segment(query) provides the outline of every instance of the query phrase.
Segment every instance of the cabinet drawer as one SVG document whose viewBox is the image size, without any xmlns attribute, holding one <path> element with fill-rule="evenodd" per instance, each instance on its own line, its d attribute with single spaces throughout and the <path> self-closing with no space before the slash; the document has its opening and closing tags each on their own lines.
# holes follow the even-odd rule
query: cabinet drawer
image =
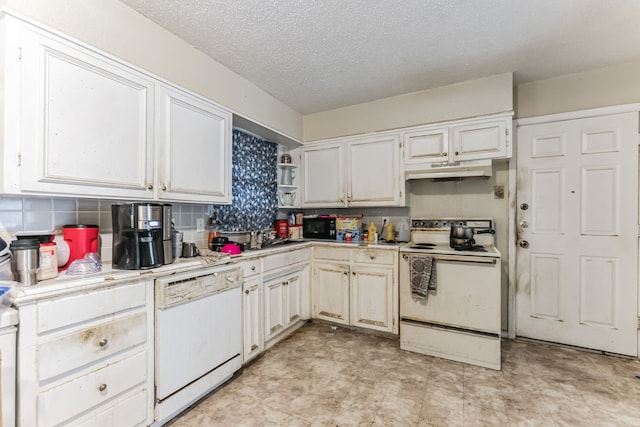
<svg viewBox="0 0 640 427">
<path fill-rule="evenodd" d="M 302 262 L 308 262 L 310 257 L 310 253 L 308 248 L 296 250 L 267 256 L 263 259 L 263 268 L 265 272 L 275 269 L 279 269 L 285 267 Z"/>
<path fill-rule="evenodd" d="M 116 288 L 110 288 L 90 291 L 86 293 L 57 299 L 52 299 L 37 303 L 37 332 L 40 333 L 118 312 L 124 310 L 144 306 L 146 302 L 146 282 L 133 282 L 129 284 L 121 285 Z"/>
<path fill-rule="evenodd" d="M 350 261 L 350 250 L 345 248 L 346 249 L 337 248 L 334 246 L 315 246 L 314 249 L 314 259 L 323 259 L 341 261 Z"/>
<path fill-rule="evenodd" d="M 41 343 L 37 346 L 38 364 L 38 377 L 41 382 L 66 372 L 89 364 L 122 351 L 128 348 L 145 343 L 147 339 L 146 313 L 140 313 L 115 320 L 106 322 L 90 328 L 86 328 L 70 334 L 48 341 Z"/>
<path fill-rule="evenodd" d="M 393 265 L 397 259 L 398 253 L 394 251 L 390 251 L 370 249 L 358 249 L 353 252 L 353 262 L 360 263 L 378 264 L 382 264 Z"/>
<path fill-rule="evenodd" d="M 240 266 L 242 269 L 244 278 L 245 278 L 262 273 L 262 264 L 260 259 L 256 259 L 254 260 L 245 261 L 240 264 Z"/>
<path fill-rule="evenodd" d="M 147 424 L 147 391 L 143 390 L 127 398 L 121 402 L 102 412 L 96 416 L 79 424 L 79 427 L 101 427 L 124 426 L 143 426 Z"/>
<path fill-rule="evenodd" d="M 113 398 L 137 385 L 146 382 L 147 366 L 147 352 L 142 352 L 133 356 L 108 365 L 105 367 L 66 382 L 39 394 L 37 400 L 38 416 L 38 425 L 56 425 Z"/>
</svg>

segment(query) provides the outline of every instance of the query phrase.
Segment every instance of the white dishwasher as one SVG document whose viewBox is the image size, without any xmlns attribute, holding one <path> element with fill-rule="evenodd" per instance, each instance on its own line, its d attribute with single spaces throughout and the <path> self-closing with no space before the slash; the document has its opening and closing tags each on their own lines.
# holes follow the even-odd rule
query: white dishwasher
<svg viewBox="0 0 640 427">
<path fill-rule="evenodd" d="M 207 393 L 228 380 L 242 365 L 242 271 L 235 263 L 172 275 L 156 279 L 155 288 L 155 335 L 156 361 L 155 368 L 156 402 L 155 425 L 162 425 Z"/>
</svg>

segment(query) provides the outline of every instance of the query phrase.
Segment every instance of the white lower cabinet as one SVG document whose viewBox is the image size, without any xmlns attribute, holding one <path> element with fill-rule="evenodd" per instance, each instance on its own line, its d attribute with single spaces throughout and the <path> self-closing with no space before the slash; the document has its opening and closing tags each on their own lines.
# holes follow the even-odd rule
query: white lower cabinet
<svg viewBox="0 0 640 427">
<path fill-rule="evenodd" d="M 261 272 L 261 266 L 262 262 L 259 258 L 254 260 L 246 261 L 241 264 L 244 273 L 243 296 L 243 363 L 252 359 L 264 350 L 263 317 L 263 292 Z"/>
<path fill-rule="evenodd" d="M 278 275 L 265 281 L 264 286 L 265 322 L 265 342 L 269 341 L 294 324 L 301 320 L 301 288 L 304 274 L 307 270 L 306 264 L 290 268 L 286 273 Z"/>
<path fill-rule="evenodd" d="M 397 277 L 398 271 L 397 260 L 398 252 L 396 248 L 383 249 L 373 248 L 339 248 L 332 246 L 318 246 L 314 248 L 312 284 L 312 317 L 342 324 L 398 334 L 398 290 Z"/>
<path fill-rule="evenodd" d="M 18 339 L 18 403 L 19 425 L 28 426 L 75 425 L 107 426 L 114 425 L 149 425 L 153 420 L 153 280 L 129 280 L 72 292 L 66 291 L 47 297 L 19 297 L 16 302 L 20 312 L 20 323 Z"/>
<path fill-rule="evenodd" d="M 264 332 L 265 348 L 268 348 L 287 336 L 289 331 L 293 331 L 296 325 L 300 325 L 301 321 L 310 317 L 310 296 L 309 271 L 310 249 L 306 248 L 302 248 L 266 256 L 263 260 Z"/>
</svg>

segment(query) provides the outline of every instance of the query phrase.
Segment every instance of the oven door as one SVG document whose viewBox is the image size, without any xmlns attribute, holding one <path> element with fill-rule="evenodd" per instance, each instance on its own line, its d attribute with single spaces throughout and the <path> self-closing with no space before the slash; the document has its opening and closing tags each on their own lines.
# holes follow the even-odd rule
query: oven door
<svg viewBox="0 0 640 427">
<path fill-rule="evenodd" d="M 495 334 L 501 334 L 501 301 L 500 258 L 480 256 L 403 253 L 400 258 L 400 284 L 400 316 L 402 321 L 412 321 L 432 325 Z M 436 261 L 437 284 L 435 290 L 430 290 L 426 299 L 416 298 L 411 292 L 409 266 L 409 255 L 431 255 Z"/>
</svg>

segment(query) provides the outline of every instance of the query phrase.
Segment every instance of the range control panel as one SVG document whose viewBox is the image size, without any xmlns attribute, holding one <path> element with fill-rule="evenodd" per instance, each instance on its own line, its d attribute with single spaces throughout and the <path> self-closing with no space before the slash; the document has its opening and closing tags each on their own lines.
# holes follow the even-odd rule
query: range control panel
<svg viewBox="0 0 640 427">
<path fill-rule="evenodd" d="M 417 218 L 411 220 L 411 227 L 413 230 L 428 229 L 449 229 L 453 226 L 466 226 L 476 228 L 492 228 L 493 224 L 493 219 L 469 219 L 453 218 L 431 219 L 421 219 Z"/>
</svg>

